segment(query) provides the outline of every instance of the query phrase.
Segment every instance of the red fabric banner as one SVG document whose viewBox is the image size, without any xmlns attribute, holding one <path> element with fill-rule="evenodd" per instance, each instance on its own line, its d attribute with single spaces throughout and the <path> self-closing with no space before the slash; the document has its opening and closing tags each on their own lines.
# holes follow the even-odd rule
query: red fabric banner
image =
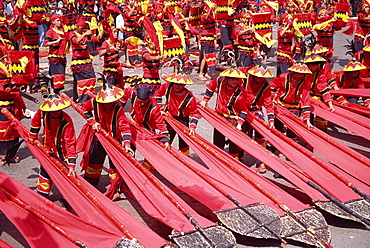
<svg viewBox="0 0 370 248">
<path fill-rule="evenodd" d="M 133 165 L 131 161 L 104 136 L 99 133 L 95 134 L 107 152 L 125 182 L 128 186 L 139 203 L 148 214 L 174 229 L 180 232 L 194 231 L 193 226 L 174 204 L 170 202 L 166 196 L 134 165 Z M 202 228 L 215 225 L 214 223 L 196 213 L 195 211 L 176 194 L 164 184 L 158 180 L 158 182 L 161 186 L 171 197 L 177 201 L 179 206 L 183 207 L 199 224 Z"/>
<path fill-rule="evenodd" d="M 337 106 L 335 107 L 335 111 L 331 112 L 327 105 L 320 101 L 315 99 L 311 99 L 311 110 L 314 114 L 319 116 L 329 121 L 345 128 L 350 131 L 355 133 L 369 140 L 370 140 L 370 128 L 369 119 L 347 110 L 341 108 Z"/>
<path fill-rule="evenodd" d="M 61 193 L 66 199 L 80 218 L 97 226 L 104 226 L 104 229 L 114 233 L 124 234 L 111 220 L 106 217 L 106 213 L 93 202 L 89 196 L 91 196 L 102 205 L 107 212 L 121 223 L 123 227 L 145 247 L 159 247 L 167 243 L 166 241 L 129 214 L 119 206 L 106 197 L 92 185 L 87 182 L 80 176 L 76 174 L 76 180 L 72 181 L 70 177 L 57 167 L 50 156 L 44 153 L 40 147 L 33 145 L 29 143 L 27 134 L 19 122 L 17 129 L 31 151 L 36 158 L 45 169 L 51 177 Z M 90 193 L 88 194 L 81 191 L 81 187 L 85 188 Z"/>
<path fill-rule="evenodd" d="M 253 13 L 252 16 L 252 27 L 255 28 L 256 32 L 262 36 L 262 37 L 267 34 L 272 34 L 272 24 L 271 26 L 272 18 L 272 14 L 269 12 L 264 12 L 262 13 Z"/>
<path fill-rule="evenodd" d="M 254 157 L 282 175 L 288 180 L 292 183 L 298 187 L 315 201 L 327 201 L 329 200 L 316 190 L 309 186 L 290 171 L 291 166 L 285 161 L 267 150 L 259 145 L 244 133 L 238 130 L 230 124 L 223 120 L 222 117 L 217 115 L 214 111 L 207 107 L 206 109 L 200 107 L 198 109 L 201 115 L 214 127 L 234 143 Z"/>
<path fill-rule="evenodd" d="M 321 154 L 344 171 L 366 184 L 370 186 L 370 159 L 350 148 L 339 141 L 324 133 L 314 127 L 309 129 L 301 124 L 302 122 L 299 118 L 295 116 L 286 109 L 276 105 L 276 115 L 285 125 L 308 143 Z"/>
<path fill-rule="evenodd" d="M 333 101 L 333 104 L 342 108 L 350 111 L 354 113 L 357 113 L 363 115 L 370 115 L 370 109 L 360 105 L 353 103 L 345 102 L 347 103 L 341 104 L 336 101 Z"/>
<path fill-rule="evenodd" d="M 352 185 L 356 186 L 364 192 L 370 193 L 370 187 L 354 178 L 343 172 L 335 166 L 308 150 L 302 147 L 297 143 L 278 131 L 279 130 L 275 130 L 278 135 L 271 132 L 268 127 L 267 127 L 261 123 L 263 121 L 256 118 L 253 114 L 249 114 L 247 118 L 248 122 L 264 137 L 283 154 L 297 166 L 307 175 L 309 176 L 311 180 L 322 188 L 331 195 L 342 202 L 347 202 L 352 200 L 359 199 L 359 196 L 351 189 L 332 174 L 323 168 L 321 164 L 342 177 L 348 182 L 352 183 Z M 319 160 L 320 164 L 316 162 L 314 162 Z M 293 143 L 293 146 L 289 145 Z"/>
<path fill-rule="evenodd" d="M 24 185 L 13 179 L 5 174 L 0 173 L 0 209 L 22 234 L 31 247 L 74 247 L 77 240 L 88 247 L 113 247 L 117 242 L 121 240 L 121 234 L 117 232 L 112 232 L 100 228 L 84 221 L 75 215 L 63 209 L 51 201 L 33 191 Z M 4 247 L 0 242 L 0 247 Z"/>
<path fill-rule="evenodd" d="M 209 170 L 205 168 L 201 165 L 197 166 L 197 169 L 201 170 L 203 169 L 209 176 L 213 180 L 220 184 L 224 184 L 230 187 L 245 193 L 255 199 L 276 210 L 281 215 L 285 214 L 277 205 L 252 185 L 222 162 L 219 158 L 210 153 L 208 149 L 214 149 L 217 154 L 226 159 L 234 165 L 249 177 L 261 185 L 266 191 L 271 193 L 290 208 L 294 211 L 299 211 L 309 207 L 290 195 L 274 184 L 257 174 L 251 169 L 247 167 L 242 163 L 236 160 L 227 153 L 214 145 L 202 137 L 196 134 L 197 138 L 206 145 L 207 149 L 204 148 L 199 145 L 193 140 L 186 135 L 178 128 L 174 125 L 170 125 L 186 142 L 191 148 L 209 168 Z M 169 120 L 168 124 L 172 124 Z"/>
<path fill-rule="evenodd" d="M 213 211 L 235 208 L 235 205 L 212 186 L 195 173 L 189 169 L 179 160 L 161 147 L 158 143 L 151 139 L 142 139 L 142 133 L 137 134 L 138 130 L 133 131 L 133 142 L 142 155 L 155 167 L 157 171 L 173 184 L 202 203 Z M 241 192 L 229 187 L 224 187 L 228 185 L 217 185 L 221 187 L 245 206 L 262 202 L 254 198 L 249 194 L 249 190 L 243 190 L 248 192 L 247 196 L 242 190 Z M 210 171 L 192 159 L 188 160 L 188 157 L 175 149 L 171 147 L 172 151 L 180 158 L 186 160 L 186 162 L 194 168 L 198 169 L 203 175 L 209 175 Z M 224 181 L 219 178 L 217 181 L 221 182 Z M 162 162 L 166 160 L 166 164 Z"/>
<path fill-rule="evenodd" d="M 358 89 L 346 88 L 348 89 L 330 90 L 330 94 L 332 95 L 347 96 L 366 97 L 370 97 L 370 89 Z"/>
</svg>

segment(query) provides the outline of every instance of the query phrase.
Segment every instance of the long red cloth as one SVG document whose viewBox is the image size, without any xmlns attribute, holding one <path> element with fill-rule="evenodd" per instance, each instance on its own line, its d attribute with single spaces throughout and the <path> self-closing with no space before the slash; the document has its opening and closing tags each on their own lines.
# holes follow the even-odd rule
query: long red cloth
<svg viewBox="0 0 370 248">
<path fill-rule="evenodd" d="M 72 240 L 77 240 L 88 247 L 113 247 L 122 238 L 119 232 L 111 232 L 95 226 L 81 219 L 75 215 L 63 209 L 51 201 L 33 191 L 24 185 L 8 176 L 0 172 L 0 209 L 22 234 L 31 247 L 72 247 L 76 244 Z M 23 204 L 16 204 L 20 200 Z M 12 200 L 13 196 L 16 200 Z M 68 236 L 73 238 L 66 238 Z"/>
<path fill-rule="evenodd" d="M 331 112 L 327 106 L 321 101 L 315 99 L 311 99 L 311 110 L 314 114 L 319 116 L 329 121 L 345 128 L 369 140 L 370 140 L 370 128 L 369 119 L 365 117 L 344 109 L 338 106 L 335 107 L 335 111 Z"/>
<path fill-rule="evenodd" d="M 229 125 L 225 121 L 221 119 L 222 117 L 216 115 L 214 111 L 209 108 L 201 108 L 200 106 L 199 110 L 200 114 L 214 127 L 234 143 L 254 157 L 282 175 L 289 181 L 298 187 L 309 196 L 312 200 L 317 201 L 328 201 L 328 199 L 315 189 L 311 187 L 295 175 L 288 169 L 292 166 L 288 165 L 283 165 L 287 163 L 287 162 L 260 146 L 244 133 L 234 128 Z"/>
<path fill-rule="evenodd" d="M 341 104 L 336 101 L 333 101 L 333 104 L 340 107 L 350 111 L 356 113 L 363 115 L 370 115 L 370 109 L 360 105 L 353 103 L 345 102 L 347 103 Z"/>
<path fill-rule="evenodd" d="M 39 147 L 29 143 L 27 134 L 25 132 L 20 123 L 16 127 L 21 136 L 25 141 L 30 150 L 36 158 L 48 173 L 55 183 L 61 193 L 66 199 L 80 218 L 97 226 L 102 226 L 107 231 L 123 234 L 119 228 L 110 220 L 106 216 L 96 204 L 85 193 L 80 190 L 81 186 L 87 189 L 90 195 L 92 195 L 94 199 L 103 205 L 106 211 L 120 222 L 126 230 L 142 244 L 143 246 L 156 248 L 166 244 L 166 241 L 150 229 L 133 217 L 119 206 L 110 200 L 94 187 L 80 176 L 76 174 L 77 181 L 77 185 L 64 173 L 55 165 L 51 157 L 43 152 Z"/>
<path fill-rule="evenodd" d="M 332 95 L 347 96 L 364 97 L 370 97 L 370 89 L 354 89 L 350 88 L 348 89 L 330 90 L 330 94 Z"/>
<path fill-rule="evenodd" d="M 235 208 L 234 204 L 211 185 L 190 169 L 182 162 L 175 157 L 179 157 L 184 160 L 185 160 L 188 165 L 199 170 L 204 175 L 211 173 L 203 166 L 191 159 L 189 160 L 187 156 L 178 151 L 172 147 L 170 148 L 175 155 L 173 156 L 152 139 L 143 139 L 138 137 L 143 136 L 141 132 L 137 130 L 131 134 L 133 135 L 133 142 L 142 155 L 155 167 L 157 171 L 173 184 L 202 203 L 213 211 L 216 211 Z M 256 204 L 262 202 L 261 200 L 251 197 L 251 195 L 244 193 L 250 190 L 237 191 L 226 184 L 220 178 L 216 181 L 222 183 L 217 186 L 222 188 L 230 195 L 244 205 Z"/>
<path fill-rule="evenodd" d="M 197 165 L 197 169 L 201 170 L 208 174 L 209 178 L 215 181 L 220 185 L 224 184 L 231 188 L 240 191 L 259 202 L 263 202 L 267 206 L 271 207 L 281 215 L 285 212 L 273 201 L 267 197 L 260 191 L 231 169 L 217 157 L 210 153 L 209 149 L 212 149 L 223 158 L 234 165 L 249 177 L 263 187 L 266 191 L 271 193 L 290 208 L 292 211 L 296 212 L 308 208 L 309 206 L 301 202 L 274 184 L 254 172 L 254 171 L 232 157 L 229 154 L 215 146 L 205 139 L 197 134 L 194 135 L 205 144 L 207 148 L 201 146 L 195 141 L 183 133 L 183 131 L 178 128 L 167 118 L 168 122 L 171 126 L 185 141 L 199 157 L 210 169 L 207 169 L 200 165 L 195 163 L 193 165 Z"/>
<path fill-rule="evenodd" d="M 299 118 L 295 116 L 287 110 L 276 105 L 276 116 L 290 129 L 296 133 L 313 147 L 321 154 L 345 172 L 351 175 L 366 184 L 370 186 L 370 159 L 350 148 L 339 141 L 323 132 L 320 131 L 314 127 L 310 130 L 305 127 L 300 125 L 299 122 L 303 122 Z M 318 133 L 319 135 L 314 134 L 314 132 Z"/>
<path fill-rule="evenodd" d="M 296 149 L 288 143 L 295 142 L 291 140 L 283 134 L 276 130 L 282 136 L 287 138 L 283 139 L 271 132 L 265 125 L 261 124 L 262 120 L 256 119 L 258 118 L 251 114 L 247 116 L 247 121 L 264 137 L 283 154 L 303 171 L 314 182 L 331 195 L 342 202 L 346 202 L 360 198 L 355 192 L 337 178 L 331 173 L 324 169 L 321 165 L 325 166 L 334 172 L 334 174 L 338 174 L 346 180 L 356 186 L 364 192 L 370 192 L 370 187 L 356 179 L 343 172 L 330 163 L 306 149 Z M 295 143 L 298 147 L 300 144 Z M 318 159 L 319 163 L 316 162 Z"/>
<path fill-rule="evenodd" d="M 180 232 L 185 232 L 194 230 L 193 226 L 190 222 L 178 208 L 168 200 L 168 199 L 136 166 L 114 145 L 104 136 L 99 133 L 95 134 L 107 152 L 125 182 L 128 186 L 139 203 L 148 214 L 174 229 Z M 158 179 L 158 182 L 163 189 L 174 199 L 175 199 L 179 206 L 183 207 L 199 224 L 203 228 L 214 225 L 214 223 L 198 214 L 176 194 L 160 181 Z"/>
</svg>

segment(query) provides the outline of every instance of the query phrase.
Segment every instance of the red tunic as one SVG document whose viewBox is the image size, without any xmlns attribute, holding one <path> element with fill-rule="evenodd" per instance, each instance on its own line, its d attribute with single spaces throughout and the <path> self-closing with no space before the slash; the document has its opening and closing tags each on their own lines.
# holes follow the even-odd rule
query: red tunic
<svg viewBox="0 0 370 248">
<path fill-rule="evenodd" d="M 30 136 L 35 139 L 38 139 L 38 134 L 40 130 L 42 125 L 44 125 L 43 134 L 42 141 L 43 139 L 43 144 L 63 161 L 67 163 L 69 167 L 74 168 L 76 163 L 76 136 L 74 126 L 71 118 L 68 114 L 61 110 L 61 118 L 52 118 L 49 112 L 45 112 L 38 110 L 35 115 L 31 122 Z"/>
<path fill-rule="evenodd" d="M 126 103 L 128 99 L 131 99 L 131 105 L 130 114 L 133 120 L 140 125 L 144 127 L 148 130 L 154 132 L 158 129 L 160 133 L 164 135 L 167 139 L 163 142 L 168 142 L 168 136 L 169 134 L 165 123 L 160 112 L 160 106 L 156 103 L 155 98 L 149 97 L 149 104 L 142 106 L 140 106 L 138 102 L 136 89 L 130 88 L 125 88 L 125 92 L 124 96 L 121 100 Z"/>
<path fill-rule="evenodd" d="M 330 94 L 329 84 L 333 81 L 335 77 L 333 73 L 332 73 L 330 69 L 330 66 L 327 62 L 327 65 L 322 69 L 320 68 L 311 74 L 307 74 L 306 78 L 309 83 L 310 81 L 310 94 L 312 97 L 316 97 L 320 100 L 322 96 L 322 99 L 326 102 L 330 100 L 332 100 L 332 98 Z"/>
<path fill-rule="evenodd" d="M 270 82 L 271 91 L 273 95 L 273 99 L 277 100 L 279 104 L 293 111 L 301 111 L 304 120 L 309 119 L 310 115 L 310 83 L 306 79 L 306 77 L 299 81 L 292 81 L 292 72 L 282 74 L 275 78 Z"/>
<path fill-rule="evenodd" d="M 219 77 L 211 81 L 206 84 L 207 89 L 205 94 L 203 98 L 204 101 L 208 102 L 215 92 L 217 93 L 216 106 L 216 112 L 231 120 L 236 122 L 239 124 L 243 124 L 246 118 L 247 112 L 247 105 L 246 94 L 244 88 L 240 86 L 236 88 L 229 88 L 226 81 L 230 79 L 226 77 Z"/>
<path fill-rule="evenodd" d="M 67 42 L 67 37 L 64 32 L 63 30 L 60 30 L 55 27 L 51 28 L 46 32 L 44 44 L 46 46 L 49 42 L 53 42 L 59 39 L 60 37 L 61 41 L 49 47 L 49 58 L 61 58 L 65 59 L 66 57 L 66 51 L 68 40 Z"/>
<path fill-rule="evenodd" d="M 154 96 L 158 103 L 160 101 L 162 96 L 166 96 L 166 102 L 163 110 L 167 111 L 171 116 L 175 116 L 188 117 L 189 115 L 190 121 L 190 128 L 195 128 L 197 124 L 199 117 L 197 107 L 196 100 L 193 94 L 189 90 L 185 88 L 185 92 L 181 95 L 175 94 L 173 87 L 173 83 L 168 82 L 161 85 L 161 87 L 155 92 Z"/>
<path fill-rule="evenodd" d="M 246 98 L 247 106 L 249 110 L 254 112 L 257 111 L 261 111 L 263 105 L 266 109 L 267 115 L 269 121 L 274 119 L 274 112 L 273 108 L 272 101 L 271 89 L 266 79 L 262 81 L 252 81 L 253 77 L 249 76 L 245 81 L 245 86 Z"/>
<path fill-rule="evenodd" d="M 124 141 L 125 145 L 130 145 L 131 139 L 131 133 L 128 120 L 124 112 L 124 108 L 116 103 L 114 106 L 109 112 L 104 109 L 102 104 L 97 103 L 95 99 L 90 99 L 82 104 L 83 109 L 86 117 L 89 123 L 93 123 L 97 122 L 100 123 L 102 128 L 106 131 L 113 137 L 118 140 L 122 137 Z M 91 111 L 94 111 L 94 116 L 92 116 Z"/>
</svg>

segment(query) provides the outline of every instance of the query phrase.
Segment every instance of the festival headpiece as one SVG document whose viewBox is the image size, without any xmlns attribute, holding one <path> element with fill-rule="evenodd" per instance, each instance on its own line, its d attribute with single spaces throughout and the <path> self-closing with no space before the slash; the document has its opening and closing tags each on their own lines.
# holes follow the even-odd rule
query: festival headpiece
<svg viewBox="0 0 370 248">
<path fill-rule="evenodd" d="M 344 67 L 343 71 L 348 72 L 355 71 L 359 71 L 367 68 L 367 67 L 358 61 L 354 59 L 352 60 Z"/>
<path fill-rule="evenodd" d="M 220 76 L 228 77 L 239 78 L 243 78 L 241 79 L 247 78 L 245 74 L 238 68 L 235 66 L 231 66 L 231 67 L 227 69 L 220 73 Z"/>
<path fill-rule="evenodd" d="M 101 103 L 109 103 L 114 102 L 118 100 L 123 97 L 124 93 L 124 91 L 118 87 L 108 84 L 104 84 L 102 88 L 96 95 L 96 102 Z"/>
<path fill-rule="evenodd" d="M 314 53 L 312 53 L 306 57 L 304 61 L 304 63 L 311 63 L 326 62 L 326 60 L 322 57 Z"/>
<path fill-rule="evenodd" d="M 62 110 L 70 106 L 71 104 L 70 102 L 63 99 L 58 95 L 54 94 L 56 93 L 51 93 L 46 99 L 42 105 L 40 106 L 40 110 L 43 111 L 49 112 L 53 111 L 57 111 Z"/>
<path fill-rule="evenodd" d="M 180 84 L 189 85 L 194 84 L 194 83 L 183 71 L 179 71 L 179 72 L 175 74 L 175 73 L 164 79 L 166 81 Z"/>
<path fill-rule="evenodd" d="M 274 76 L 271 72 L 267 67 L 267 66 L 263 64 L 264 65 L 256 65 L 250 69 L 249 68 L 248 73 L 254 76 L 262 78 L 274 78 Z"/>
<path fill-rule="evenodd" d="M 288 71 L 299 73 L 306 74 L 312 74 L 312 73 L 308 67 L 304 62 L 300 61 L 296 62 L 295 62 L 292 66 L 288 68 Z"/>
<path fill-rule="evenodd" d="M 320 54 L 325 53 L 329 51 L 329 49 L 320 45 L 321 44 L 316 43 L 314 46 L 312 51 L 310 51 L 314 54 Z"/>
</svg>

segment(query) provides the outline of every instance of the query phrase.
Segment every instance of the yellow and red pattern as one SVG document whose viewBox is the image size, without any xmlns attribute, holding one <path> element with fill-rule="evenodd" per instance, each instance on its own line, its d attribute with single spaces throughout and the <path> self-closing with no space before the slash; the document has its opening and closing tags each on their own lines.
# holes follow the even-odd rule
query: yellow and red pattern
<svg viewBox="0 0 370 248">
<path fill-rule="evenodd" d="M 53 93 L 49 95 L 49 96 L 40 107 L 40 110 L 49 112 L 52 111 L 56 111 L 64 109 L 70 106 L 71 104 L 69 101 L 63 100 L 60 96 Z"/>
<path fill-rule="evenodd" d="M 222 20 L 227 19 L 229 18 L 228 11 L 228 0 L 213 0 L 214 3 L 218 5 L 217 6 L 215 13 L 215 16 L 217 20 Z"/>
<path fill-rule="evenodd" d="M 240 70 L 237 67 L 233 66 L 229 68 L 220 73 L 220 76 L 228 77 L 241 78 L 247 78 L 245 74 Z"/>
<path fill-rule="evenodd" d="M 299 29 L 303 34 L 303 35 L 307 35 L 311 33 L 312 25 L 311 14 L 309 13 L 303 13 L 299 14 L 294 14 L 292 18 L 297 20 L 297 24 Z"/>
<path fill-rule="evenodd" d="M 189 22 L 190 25 L 195 27 L 200 25 L 200 16 L 202 11 L 201 6 L 201 4 L 190 4 Z"/>
<path fill-rule="evenodd" d="M 185 54 L 185 50 L 181 42 L 181 41 L 180 37 L 176 36 L 170 38 L 166 38 L 163 40 L 164 52 L 164 56 L 167 57 L 173 57 Z"/>
<path fill-rule="evenodd" d="M 274 76 L 270 70 L 264 65 L 257 65 L 255 66 L 249 70 L 248 69 L 248 73 L 254 76 L 262 78 L 274 78 Z"/>
<path fill-rule="evenodd" d="M 322 57 L 316 54 L 312 53 L 310 55 L 305 58 L 304 63 L 309 63 L 322 62 L 326 62 L 326 60 Z"/>
<path fill-rule="evenodd" d="M 124 96 L 124 91 L 118 87 L 112 86 L 114 85 L 104 84 L 102 88 L 97 94 L 96 97 L 96 101 L 100 103 L 110 103 L 116 101 Z"/>
<path fill-rule="evenodd" d="M 20 85 L 28 84 L 31 80 L 37 77 L 37 73 L 36 70 L 34 57 L 35 52 L 33 51 L 7 51 L 7 58 L 8 58 L 10 62 L 10 67 L 9 65 L 10 72 L 12 75 L 12 83 Z"/>
<path fill-rule="evenodd" d="M 343 71 L 348 71 L 346 72 L 355 71 L 359 71 L 365 69 L 367 69 L 367 67 L 358 61 L 353 59 L 354 60 L 352 60 L 344 67 Z"/>
<path fill-rule="evenodd" d="M 295 63 L 290 67 L 288 69 L 289 71 L 294 72 L 306 74 L 312 74 L 312 73 L 308 67 L 304 62 L 300 61 L 299 61 Z"/>
<path fill-rule="evenodd" d="M 335 11 L 334 16 L 336 18 L 344 21 L 347 22 L 349 18 L 350 6 L 348 3 L 334 3 L 335 7 Z"/>
<path fill-rule="evenodd" d="M 271 23 L 272 21 L 270 12 L 267 12 L 263 13 L 253 13 L 252 16 L 252 26 L 256 31 L 259 34 L 263 37 L 264 36 L 270 34 L 272 34 L 272 27 Z"/>
<path fill-rule="evenodd" d="M 194 83 L 183 71 L 179 71 L 177 74 L 173 74 L 166 78 L 165 77 L 165 81 L 181 84 L 190 85 Z"/>
<path fill-rule="evenodd" d="M 370 46 L 368 45 L 366 46 L 362 49 L 366 52 L 370 52 Z"/>
<path fill-rule="evenodd" d="M 329 49 L 320 45 L 321 44 L 315 44 L 314 49 L 313 47 L 312 53 L 317 54 L 319 54 L 324 53 L 329 51 Z"/>
</svg>

